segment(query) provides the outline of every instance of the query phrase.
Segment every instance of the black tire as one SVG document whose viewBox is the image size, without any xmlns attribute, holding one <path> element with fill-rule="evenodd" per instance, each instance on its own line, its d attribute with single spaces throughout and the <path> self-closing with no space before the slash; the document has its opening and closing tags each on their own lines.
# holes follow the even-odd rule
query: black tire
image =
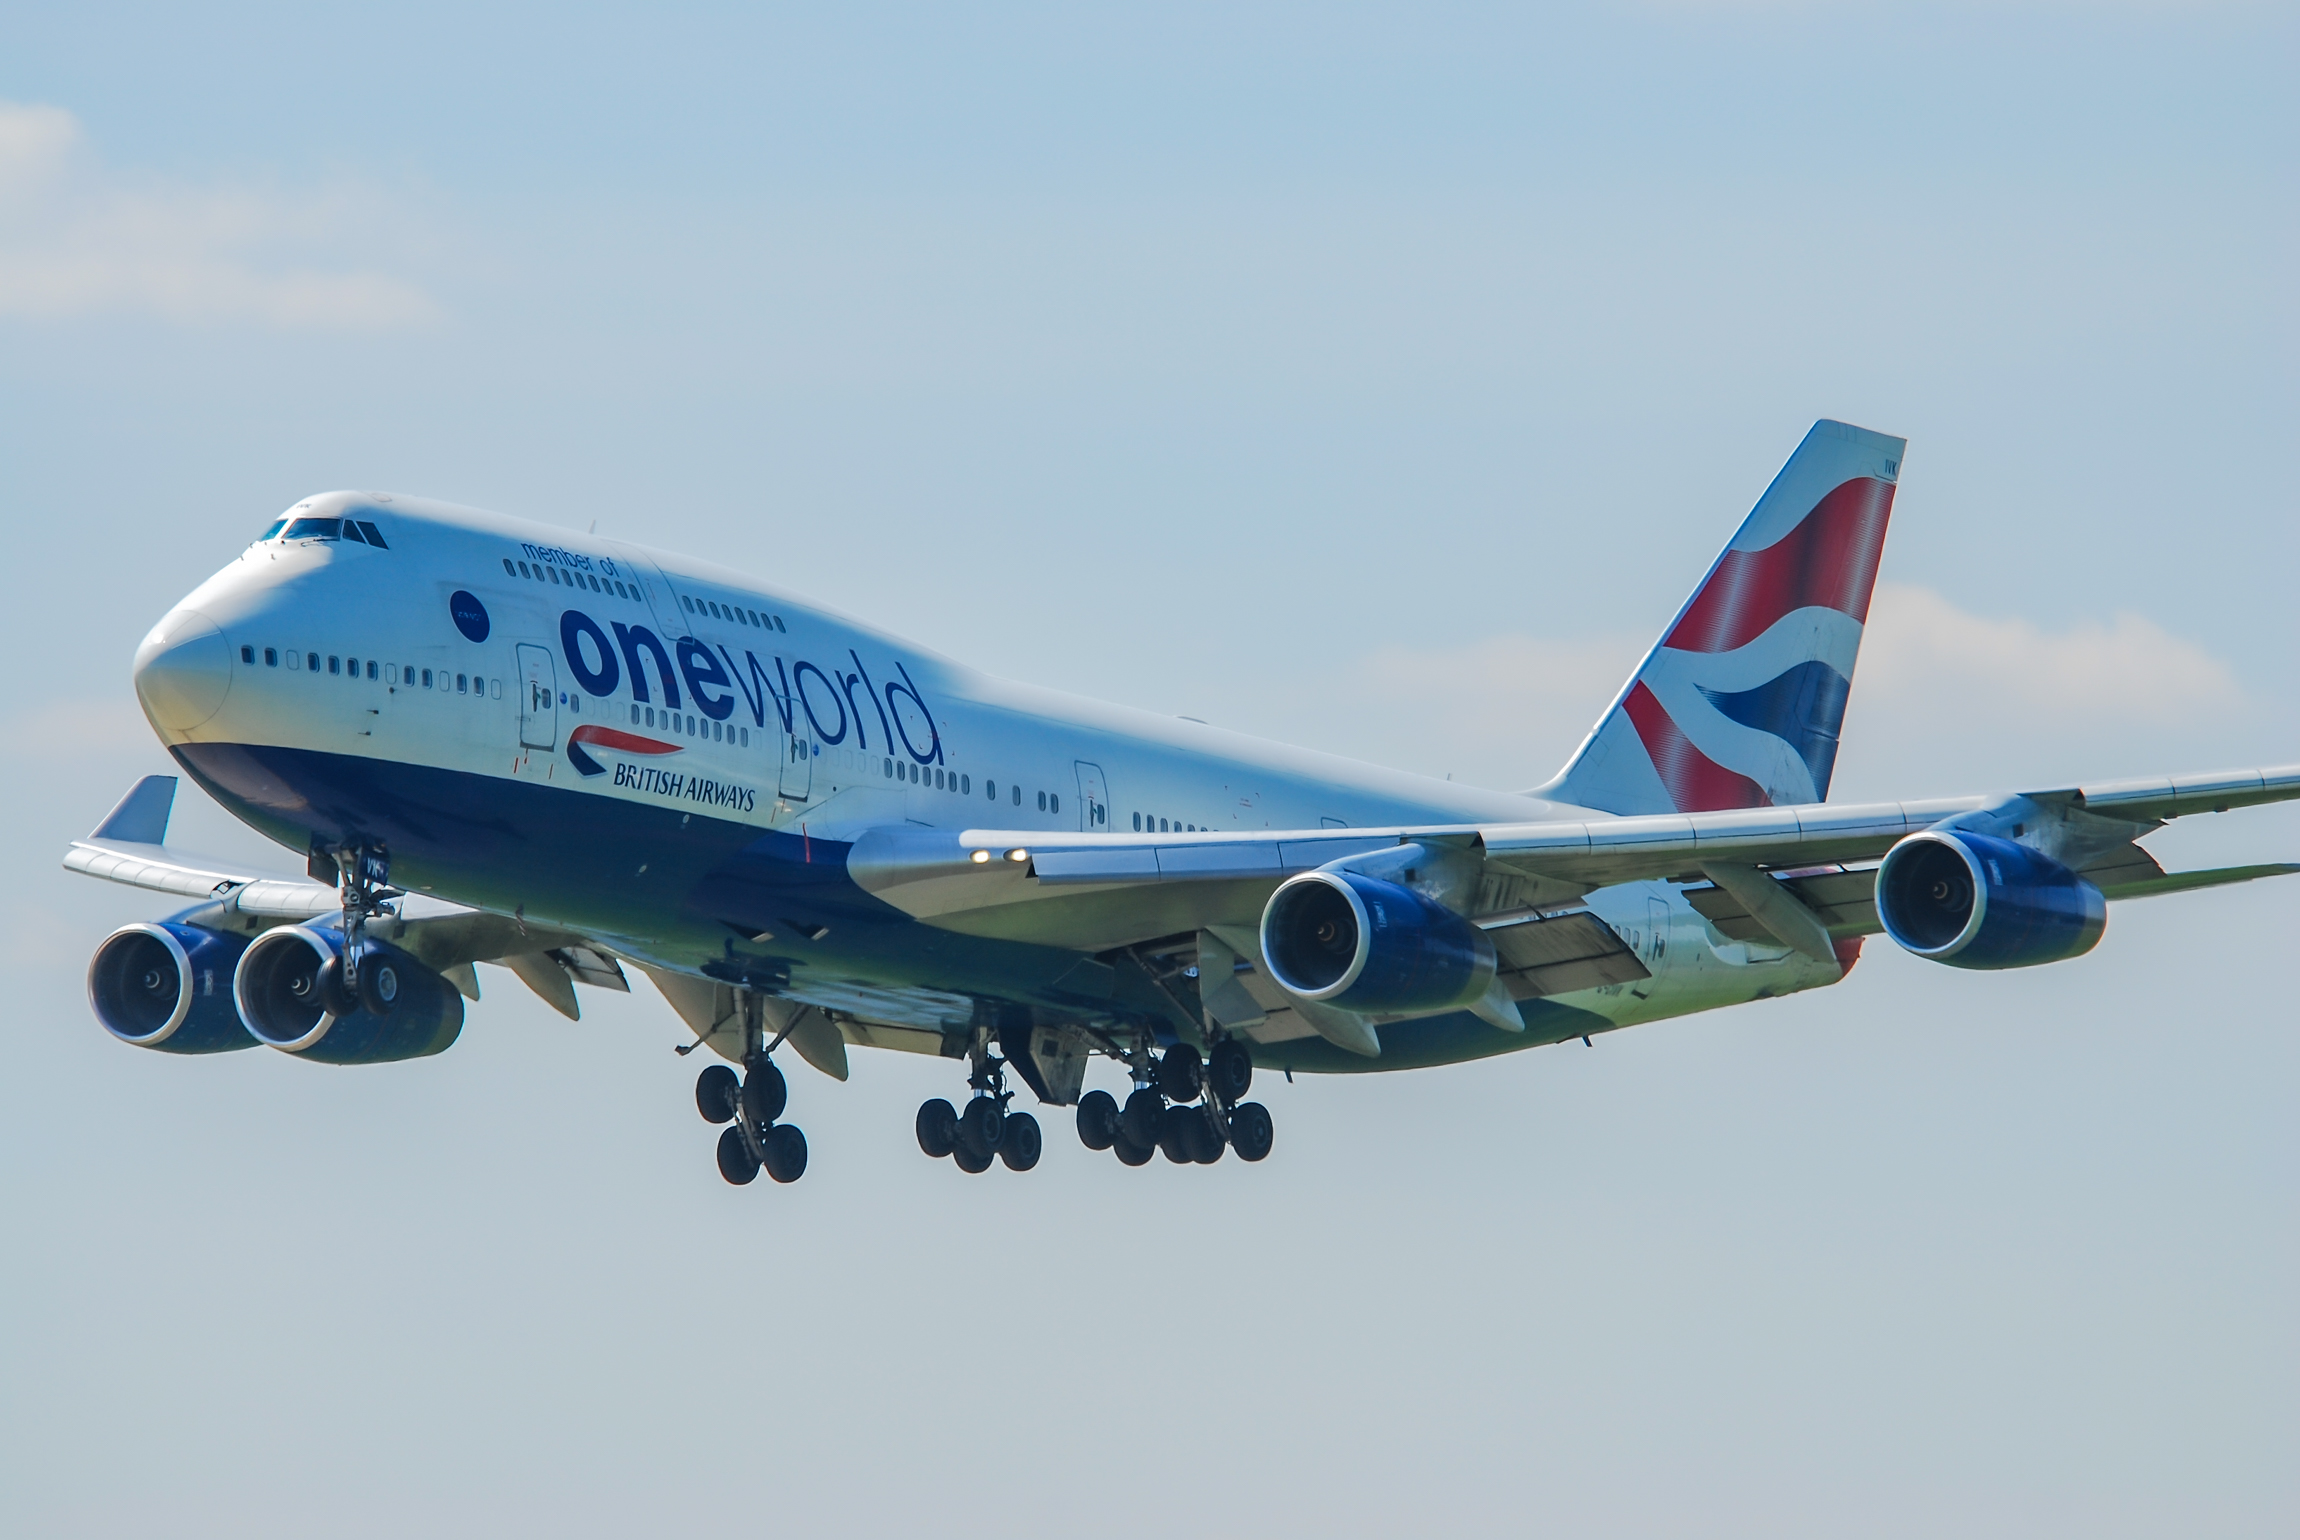
<svg viewBox="0 0 2300 1540">
<path fill-rule="evenodd" d="M 1250 1102 L 1235 1107 L 1230 1122 L 1230 1139 L 1242 1159 L 1249 1162 L 1257 1162 L 1267 1157 L 1271 1150 L 1274 1136 L 1271 1116 L 1262 1104 Z"/>
<path fill-rule="evenodd" d="M 739 1110 L 740 1082 L 732 1068 L 724 1064 L 711 1064 L 701 1072 L 696 1083 L 695 1092 L 697 1108 L 704 1120 L 715 1125 L 730 1122 Z"/>
<path fill-rule="evenodd" d="M 760 1168 L 738 1126 L 730 1126 L 723 1131 L 718 1142 L 717 1157 L 719 1168 L 726 1181 L 734 1185 L 745 1185 L 755 1180 Z"/>
<path fill-rule="evenodd" d="M 773 1123 L 786 1109 L 788 1094 L 787 1083 L 778 1067 L 768 1060 L 762 1059 L 749 1066 L 742 1085 L 743 1108 L 757 1126 L 763 1128 Z"/>
<path fill-rule="evenodd" d="M 970 1174 L 979 1174 L 987 1170 L 995 1157 L 987 1152 L 977 1153 L 962 1142 L 954 1149 L 951 1158 L 960 1169 Z"/>
<path fill-rule="evenodd" d="M 938 1159 L 951 1155 L 958 1145 L 959 1118 L 956 1110 L 949 1101 L 938 1098 L 922 1103 L 915 1120 L 915 1131 L 920 1148 L 929 1157 Z"/>
<path fill-rule="evenodd" d="M 328 1014 L 340 1019 L 355 1015 L 359 1009 L 359 1002 L 346 983 L 340 958 L 331 955 L 320 964 L 315 977 L 315 992 L 322 1009 Z"/>
<path fill-rule="evenodd" d="M 1161 1121 L 1158 1148 L 1170 1162 L 1177 1164 L 1195 1164 L 1195 1146 L 1189 1127 L 1190 1120 L 1202 1118 L 1203 1114 L 1194 1108 L 1173 1107 L 1166 1110 Z"/>
<path fill-rule="evenodd" d="M 981 1096 L 974 1099 L 960 1116 L 958 1127 L 958 1146 L 986 1160 L 997 1151 L 1004 1117 L 1003 1111 L 996 1097 Z"/>
<path fill-rule="evenodd" d="M 1195 1047 L 1182 1043 L 1169 1048 L 1160 1060 L 1158 1068 L 1159 1087 L 1169 1101 L 1180 1103 L 1195 1100 L 1200 1093 L 1204 1077 L 1203 1063 Z"/>
<path fill-rule="evenodd" d="M 1121 1126 L 1114 1139 L 1112 1149 L 1122 1163 L 1131 1167 L 1139 1167 L 1149 1162 L 1155 1152 L 1155 1147 L 1133 1143 Z"/>
<path fill-rule="evenodd" d="M 1144 1150 L 1155 1149 L 1164 1112 L 1164 1101 L 1155 1089 L 1139 1088 L 1128 1096 L 1121 1114 L 1120 1123 L 1127 1139 L 1134 1145 Z"/>
<path fill-rule="evenodd" d="M 404 981 L 395 963 L 381 954 L 371 951 L 363 960 L 358 971 L 360 1004 L 367 1012 L 377 1017 L 389 1017 L 396 1004 Z"/>
<path fill-rule="evenodd" d="M 1218 1099 L 1226 1106 L 1234 1106 L 1245 1097 L 1250 1089 L 1254 1067 L 1251 1053 L 1243 1043 L 1233 1038 L 1226 1038 L 1216 1045 L 1208 1061 L 1207 1078 Z"/>
<path fill-rule="evenodd" d="M 1214 1126 L 1210 1118 L 1201 1108 L 1189 1123 L 1189 1150 L 1195 1163 L 1209 1166 L 1220 1161 L 1227 1147 L 1225 1138 Z"/>
<path fill-rule="evenodd" d="M 1027 1112 L 1007 1115 L 1001 1134 L 998 1151 L 999 1157 L 1011 1171 L 1024 1172 L 1033 1168 L 1039 1161 L 1043 1146 L 1042 1130 L 1036 1118 Z"/>
<path fill-rule="evenodd" d="M 802 1131 L 795 1126 L 785 1123 L 770 1128 L 763 1142 L 765 1170 L 774 1181 L 786 1184 L 798 1180 L 805 1172 L 808 1161 L 808 1146 Z"/>
<path fill-rule="evenodd" d="M 1098 1090 L 1086 1094 L 1079 1102 L 1076 1115 L 1077 1130 L 1082 1143 L 1090 1150 L 1105 1150 L 1111 1148 L 1121 1114 L 1117 1102 L 1106 1092 Z"/>
</svg>

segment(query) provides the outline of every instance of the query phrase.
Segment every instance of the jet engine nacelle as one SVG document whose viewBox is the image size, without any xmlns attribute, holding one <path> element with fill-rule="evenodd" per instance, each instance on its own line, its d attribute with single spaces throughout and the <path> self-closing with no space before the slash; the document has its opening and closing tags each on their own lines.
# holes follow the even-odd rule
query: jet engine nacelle
<svg viewBox="0 0 2300 1540">
<path fill-rule="evenodd" d="M 346 939 L 341 931 L 311 924 L 270 930 L 247 946 L 232 981 L 240 1018 L 257 1041 L 307 1060 L 338 1064 L 369 1064 L 418 1058 L 445 1051 L 458 1037 L 463 1021 L 463 1001 L 453 986 L 400 949 L 371 939 L 363 944 L 356 995 L 346 984 L 343 965 Z"/>
<path fill-rule="evenodd" d="M 243 1026 L 231 992 L 235 970 L 248 943 L 248 938 L 180 923 L 133 923 L 114 932 L 99 945 L 90 961 L 87 982 L 92 1009 L 105 1030 L 126 1043 L 178 1054 L 212 1053 L 255 1047 L 256 1041 Z"/>
<path fill-rule="evenodd" d="M 1892 940 L 1920 957 L 1972 969 L 2010 969 L 2064 960 L 2090 951 L 2105 930 L 2106 902 L 2100 889 L 2063 865 L 2026 846 L 1992 836 L 1937 830 L 1910 835 L 1888 852 L 1877 872 L 1875 896 L 1879 920 Z"/>
<path fill-rule="evenodd" d="M 1299 874 L 1280 886 L 1267 904 L 1261 923 L 1261 948 L 1275 980 L 1293 995 L 1352 1011 L 1372 1014 L 1429 1012 L 1476 1003 L 1491 986 L 1496 966 L 1495 949 L 1483 933 L 1452 911 L 1411 889 L 1352 872 L 1325 869 Z"/>
</svg>

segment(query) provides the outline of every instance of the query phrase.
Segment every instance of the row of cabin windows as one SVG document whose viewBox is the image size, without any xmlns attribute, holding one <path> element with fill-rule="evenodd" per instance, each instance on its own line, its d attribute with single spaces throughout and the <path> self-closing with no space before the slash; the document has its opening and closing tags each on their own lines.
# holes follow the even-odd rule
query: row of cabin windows
<svg viewBox="0 0 2300 1540">
<path fill-rule="evenodd" d="M 540 583 L 547 582 L 560 586 L 583 588 L 606 595 L 637 601 L 641 597 L 636 587 L 611 578 L 602 579 L 595 575 L 541 563 L 516 562 L 510 558 L 502 558 L 506 574 Z"/>
<path fill-rule="evenodd" d="M 1138 812 L 1133 815 L 1134 828 L 1138 832 L 1203 832 L 1195 824 L 1186 824 L 1179 820 L 1172 820 Z"/>
<path fill-rule="evenodd" d="M 681 594 L 682 605 L 690 613 L 705 614 L 722 620 L 788 633 L 781 617 L 706 599 L 700 600 Z"/>
<path fill-rule="evenodd" d="M 289 670 L 328 674 L 355 680 L 364 679 L 412 689 L 439 690 L 502 699 L 502 680 L 479 676 L 426 669 L 338 655 L 322 654 L 266 647 L 260 650 L 264 667 L 285 667 Z M 240 646 L 242 663 L 255 665 L 258 649 L 251 645 Z"/>
<path fill-rule="evenodd" d="M 744 748 L 749 747 L 749 729 L 696 716 L 634 704 L 631 708 L 631 721 L 634 726 L 643 726 L 681 733 L 687 736 L 728 743 Z M 762 748 L 766 742 L 766 735 L 762 733 Z"/>
</svg>

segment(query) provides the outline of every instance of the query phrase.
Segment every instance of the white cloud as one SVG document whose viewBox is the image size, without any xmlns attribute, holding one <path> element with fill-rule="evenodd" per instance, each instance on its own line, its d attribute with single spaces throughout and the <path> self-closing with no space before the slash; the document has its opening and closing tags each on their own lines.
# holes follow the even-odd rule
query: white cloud
<svg viewBox="0 0 2300 1540">
<path fill-rule="evenodd" d="M 60 108 L 0 103 L 0 315 L 46 320 L 119 313 L 147 314 L 185 323 L 250 322 L 282 328 L 385 329 L 429 319 L 438 307 L 418 285 L 376 267 L 372 253 L 392 221 L 375 197 L 342 187 L 291 196 L 259 189 L 206 187 L 121 176 L 107 169 L 89 148 L 76 117 Z"/>
<path fill-rule="evenodd" d="M 2131 612 L 2051 631 L 2025 619 L 1975 616 L 1927 587 L 1886 584 L 1878 588 L 1857 672 L 1835 796 L 1906 795 L 1976 790 L 2012 779 L 2189 768 L 2214 723 L 2244 714 L 2246 697 L 2225 661 Z M 1651 644 L 1651 637 L 1623 633 L 1558 641 L 1508 634 L 1449 649 L 1386 648 L 1364 657 L 1358 669 L 1359 712 L 1341 752 L 1490 786 L 1526 787 L 1544 780 L 1563 763 Z"/>
</svg>

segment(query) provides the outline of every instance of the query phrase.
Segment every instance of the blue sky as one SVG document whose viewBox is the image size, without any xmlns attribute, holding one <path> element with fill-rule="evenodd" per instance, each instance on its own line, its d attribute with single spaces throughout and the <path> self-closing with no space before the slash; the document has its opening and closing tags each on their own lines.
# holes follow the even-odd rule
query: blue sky
<svg viewBox="0 0 2300 1540">
<path fill-rule="evenodd" d="M 11 13 L 0 61 L 0 500 L 16 563 L 6 950 L 18 996 L 0 1045 L 0 1158 L 16 1236 L 0 1401 L 0 1524 L 33 1534 L 615 1534 L 678 1523 L 1149 1533 L 1196 1514 L 1270 1533 L 1901 1534 L 2289 1534 L 2300 1514 L 2293 1012 L 2278 967 L 2297 901 L 2275 885 L 2125 908 L 2083 963 L 1979 980 L 1872 949 L 1842 988 L 1464 1069 L 1270 1087 L 1280 1151 L 1264 1168 L 1125 1172 L 1055 1128 L 1039 1172 L 966 1181 L 910 1146 L 910 1109 L 957 1087 L 946 1067 L 869 1058 L 848 1085 L 793 1083 L 818 1168 L 789 1192 L 725 1191 L 659 999 L 601 1000 L 571 1027 L 497 973 L 458 1048 L 423 1065 L 339 1073 L 254 1054 L 187 1066 L 114 1046 L 87 1020 L 79 972 L 97 936 L 151 907 L 57 871 L 59 848 L 161 759 L 125 681 L 135 640 L 172 601 L 295 498 L 337 485 L 418 491 L 713 556 L 1002 672 L 1435 773 L 1527 786 L 1554 769 L 1814 417 L 1841 416 L 1912 440 L 1836 785 L 1840 796 L 1921 795 L 2300 758 L 2294 655 L 2295 23 L 2289 6 L 1733 3 L 1601 7 L 887 8 L 50 7 Z M 2175 863 L 2291 856 L 2300 817 L 2260 812 L 2160 835 Z M 249 838 L 186 793 L 186 836 L 244 850 Z"/>
</svg>

